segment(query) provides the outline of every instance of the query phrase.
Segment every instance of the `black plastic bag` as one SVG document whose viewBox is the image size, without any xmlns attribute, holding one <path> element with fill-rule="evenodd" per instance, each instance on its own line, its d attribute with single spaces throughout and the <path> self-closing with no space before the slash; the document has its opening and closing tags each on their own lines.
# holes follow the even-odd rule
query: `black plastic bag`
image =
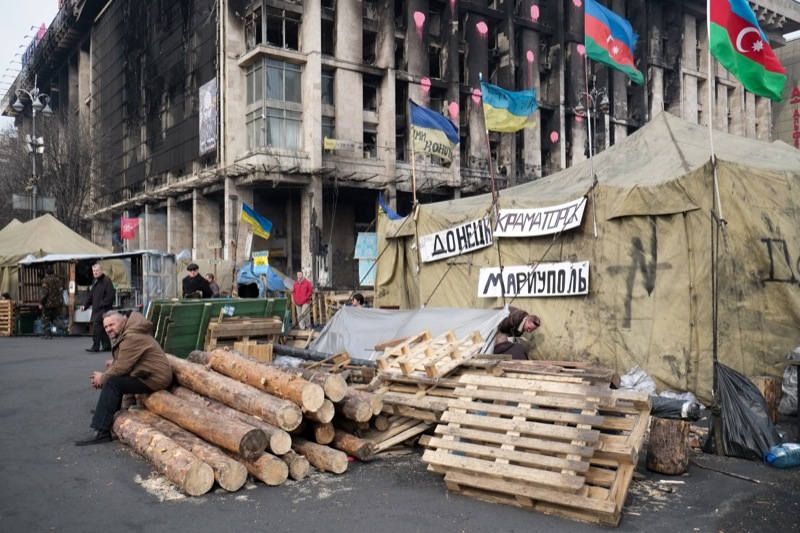
<svg viewBox="0 0 800 533">
<path fill-rule="evenodd" d="M 700 406 L 698 403 L 679 399 L 667 398 L 660 396 L 651 396 L 652 401 L 651 416 L 670 419 L 685 419 L 695 421 L 700 418 Z"/>
<path fill-rule="evenodd" d="M 781 439 L 771 420 L 767 410 L 766 400 L 756 386 L 743 375 L 720 363 L 716 363 L 715 368 L 718 389 L 723 431 L 722 440 L 724 455 L 761 461 L 764 453 L 772 446 L 780 443 Z M 714 427 L 713 422 L 703 451 L 714 453 Z"/>
</svg>

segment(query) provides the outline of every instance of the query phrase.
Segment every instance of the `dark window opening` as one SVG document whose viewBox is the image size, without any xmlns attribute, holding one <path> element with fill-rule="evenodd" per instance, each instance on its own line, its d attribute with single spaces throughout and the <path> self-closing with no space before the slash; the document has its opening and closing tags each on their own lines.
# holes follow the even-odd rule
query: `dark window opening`
<svg viewBox="0 0 800 533">
<path fill-rule="evenodd" d="M 407 112 L 408 106 L 408 87 L 407 82 L 401 82 L 397 81 L 395 89 L 395 114 L 396 158 L 397 161 L 407 161 L 408 143 Z"/>
<path fill-rule="evenodd" d="M 363 107 L 364 111 L 368 111 L 377 112 L 378 108 L 378 89 L 380 81 L 377 77 L 365 75 L 364 74 L 363 91 Z"/>
<path fill-rule="evenodd" d="M 404 40 L 400 39 L 395 39 L 395 68 L 401 71 L 405 71 L 406 69 L 405 59 Z"/>
<path fill-rule="evenodd" d="M 266 40 L 267 44 L 286 49 L 299 50 L 299 29 L 300 23 L 297 14 L 272 8 L 268 8 L 266 12 Z"/>
<path fill-rule="evenodd" d="M 247 51 L 251 50 L 263 42 L 263 21 L 261 7 L 255 9 L 246 16 L 245 27 L 245 42 Z"/>
<path fill-rule="evenodd" d="M 377 124 L 368 123 L 364 123 L 363 128 L 363 157 L 372 159 L 377 158 Z"/>
<path fill-rule="evenodd" d="M 323 69 L 321 72 L 321 103 L 324 105 L 334 105 L 334 70 Z"/>
<path fill-rule="evenodd" d="M 323 18 L 321 28 L 321 54 L 332 57 L 335 55 L 335 25 L 333 21 L 325 20 Z"/>
<path fill-rule="evenodd" d="M 363 34 L 363 46 L 362 50 L 364 64 L 365 63 L 369 65 L 374 65 L 376 61 L 376 46 L 377 34 L 366 31 Z"/>
<path fill-rule="evenodd" d="M 429 76 L 433 78 L 441 78 L 441 61 L 442 55 L 439 46 L 435 45 L 431 45 L 429 51 Z"/>
</svg>

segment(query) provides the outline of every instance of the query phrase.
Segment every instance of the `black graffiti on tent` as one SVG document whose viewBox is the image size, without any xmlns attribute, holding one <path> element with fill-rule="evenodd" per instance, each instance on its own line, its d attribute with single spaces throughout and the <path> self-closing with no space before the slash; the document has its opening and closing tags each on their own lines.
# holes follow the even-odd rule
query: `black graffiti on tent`
<svg viewBox="0 0 800 533">
<path fill-rule="evenodd" d="M 643 278 L 643 285 L 649 297 L 655 288 L 658 270 L 671 269 L 671 264 L 667 263 L 658 264 L 657 218 L 649 216 L 651 229 L 649 240 L 649 254 L 645 247 L 645 243 L 641 237 L 636 236 L 631 239 L 631 249 L 630 253 L 631 261 L 630 265 L 624 266 L 610 266 L 607 270 L 613 275 L 626 273 L 625 279 L 627 292 L 624 304 L 624 314 L 622 322 L 622 328 L 631 328 L 633 293 L 637 276 L 641 274 Z"/>
<path fill-rule="evenodd" d="M 762 280 L 762 283 L 770 282 L 789 283 L 794 284 L 798 282 L 791 264 L 790 254 L 787 243 L 784 239 L 763 238 L 760 241 L 766 244 L 769 260 L 769 272 L 768 277 Z M 782 258 L 786 265 L 791 276 L 787 278 L 776 278 L 775 270 L 776 270 L 774 249 L 779 254 L 778 248 L 782 249 Z M 800 258 L 798 258 L 797 268 L 800 269 Z"/>
</svg>

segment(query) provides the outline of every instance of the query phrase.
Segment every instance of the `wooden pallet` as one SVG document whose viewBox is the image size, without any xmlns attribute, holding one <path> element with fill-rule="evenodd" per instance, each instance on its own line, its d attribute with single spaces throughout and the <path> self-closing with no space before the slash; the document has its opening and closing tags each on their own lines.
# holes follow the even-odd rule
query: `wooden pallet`
<svg viewBox="0 0 800 533">
<path fill-rule="evenodd" d="M 649 398 L 646 394 L 612 390 L 605 387 L 562 380 L 542 379 L 538 376 L 512 377 L 468 374 L 459 378 L 462 386 L 454 389 L 457 399 L 451 401 L 432 437 L 424 436 L 420 441 L 427 449 L 423 456 L 430 469 L 442 473 L 448 489 L 472 496 L 605 525 L 618 525 L 649 415 Z"/>
<path fill-rule="evenodd" d="M 376 360 L 376 365 L 382 373 L 397 373 L 409 376 L 425 376 L 431 378 L 443 377 L 457 368 L 465 361 L 477 355 L 485 343 L 477 331 L 462 339 L 457 339 L 453 331 L 446 332 L 435 338 L 431 338 L 430 331 L 424 331 L 386 350 L 383 355 Z"/>
<path fill-rule="evenodd" d="M 281 319 L 274 317 L 233 317 L 209 322 L 204 345 L 204 350 L 209 351 L 224 345 L 232 345 L 236 341 L 247 341 L 256 339 L 275 342 L 283 329 L 283 323 Z"/>
<path fill-rule="evenodd" d="M 255 341 L 246 340 L 234 342 L 233 347 L 237 352 L 265 363 L 273 363 L 273 344 L 269 343 L 259 343 Z"/>
<path fill-rule="evenodd" d="M 361 437 L 375 442 L 375 453 L 380 453 L 395 446 L 415 438 L 420 434 L 425 432 L 431 427 L 431 423 L 412 418 L 396 415 L 388 417 L 389 427 L 383 431 L 379 431 L 374 428 L 362 434 Z"/>
<path fill-rule="evenodd" d="M 0 300 L 0 336 L 10 336 L 14 334 L 15 319 L 15 315 L 13 301 L 9 300 Z"/>
</svg>

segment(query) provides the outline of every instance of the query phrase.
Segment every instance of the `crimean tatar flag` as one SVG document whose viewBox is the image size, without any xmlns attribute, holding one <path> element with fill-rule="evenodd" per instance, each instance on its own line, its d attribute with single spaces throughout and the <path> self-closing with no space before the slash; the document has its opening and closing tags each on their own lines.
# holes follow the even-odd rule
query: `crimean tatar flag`
<svg viewBox="0 0 800 533">
<path fill-rule="evenodd" d="M 782 92 L 787 78 L 786 73 L 771 48 L 765 35 L 760 29 L 754 13 L 745 0 L 709 0 L 710 51 L 718 61 L 738 79 L 747 90 L 761 96 L 777 101 L 782 101 Z"/>
<path fill-rule="evenodd" d="M 413 147 L 415 151 L 429 154 L 438 157 L 446 162 L 451 162 L 453 149 L 460 142 L 457 127 L 448 119 L 439 113 L 427 109 L 418 105 L 412 101 L 409 101 L 410 111 L 410 119 L 413 141 Z"/>
<path fill-rule="evenodd" d="M 481 81 L 481 88 L 486 130 L 500 132 L 515 132 L 535 124 L 530 116 L 538 109 L 535 89 L 531 89 L 515 92 L 508 91 L 499 87 Z"/>
<path fill-rule="evenodd" d="M 247 204 L 243 203 L 242 206 L 242 210 L 240 218 L 241 221 L 252 226 L 254 234 L 262 237 L 267 240 L 270 236 L 272 225 L 271 221 L 260 215 L 250 208 Z"/>
<path fill-rule="evenodd" d="M 131 240 L 135 238 L 136 227 L 137 228 L 139 224 L 139 218 L 131 218 L 121 217 L 120 231 L 120 235 L 122 240 Z"/>
<path fill-rule="evenodd" d="M 594 0 L 586 0 L 585 7 L 585 38 L 586 56 L 608 66 L 624 73 L 635 83 L 640 85 L 644 84 L 644 75 L 634 67 L 633 53 L 639 36 L 633 32 L 631 24 L 625 19 L 599 4 Z"/>
</svg>

